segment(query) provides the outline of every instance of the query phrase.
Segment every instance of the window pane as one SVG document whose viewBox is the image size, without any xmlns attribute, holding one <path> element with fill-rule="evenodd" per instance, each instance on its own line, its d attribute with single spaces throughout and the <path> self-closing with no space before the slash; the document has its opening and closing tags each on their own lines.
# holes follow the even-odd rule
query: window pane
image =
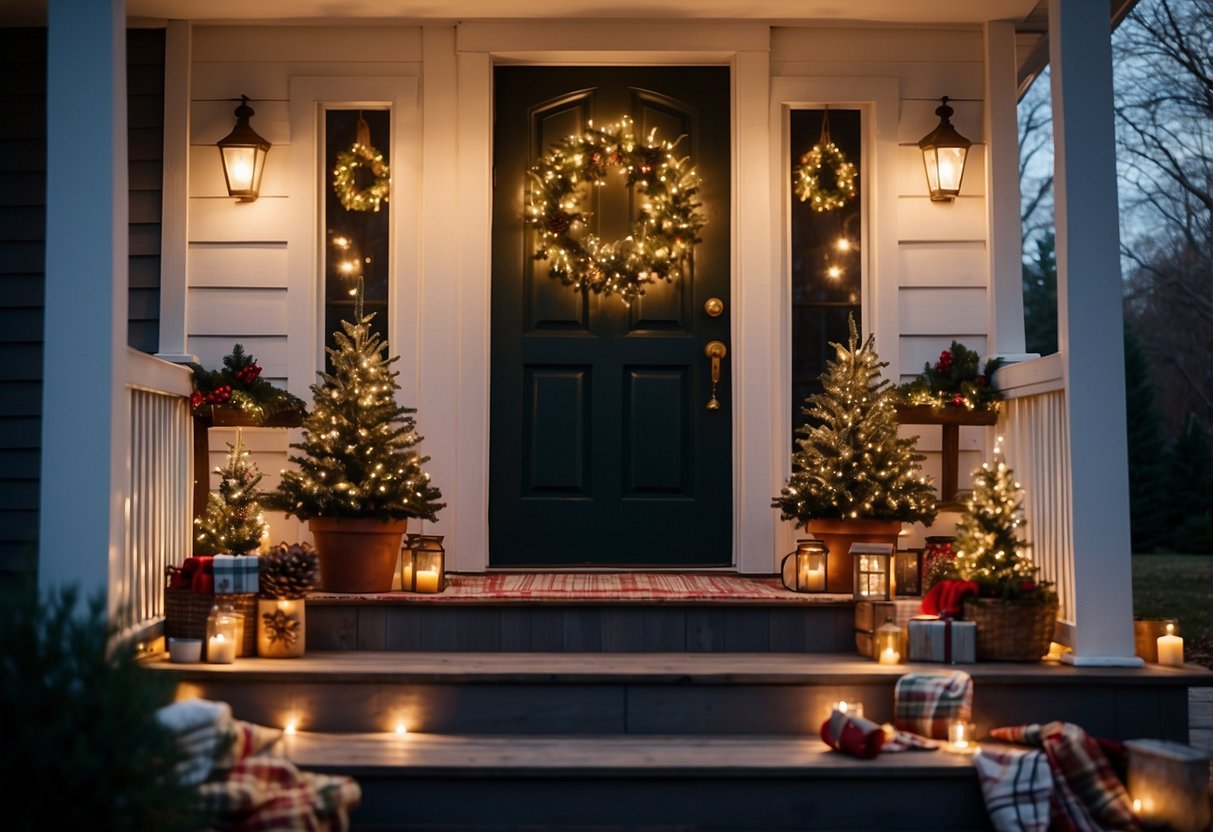
<svg viewBox="0 0 1213 832">
<path fill-rule="evenodd" d="M 340 330 L 340 320 L 354 320 L 354 293 L 359 273 L 364 279 L 364 314 L 375 313 L 370 327 L 386 339 L 387 330 L 390 205 L 387 200 L 380 201 L 378 210 L 371 210 L 369 190 L 377 180 L 369 162 L 353 168 L 351 184 L 356 194 L 365 197 L 351 209 L 344 206 L 333 183 L 339 153 L 349 151 L 358 138 L 360 118 L 366 123 L 371 147 L 382 155 L 384 163 L 390 166 L 390 112 L 386 110 L 349 110 L 329 109 L 325 115 L 325 226 L 328 238 L 326 248 L 324 338 L 327 347 L 335 347 L 333 332 Z M 332 369 L 326 352 L 325 368 Z"/>
<path fill-rule="evenodd" d="M 861 321 L 861 219 L 862 203 L 861 126 L 860 111 L 829 109 L 828 114 L 829 137 L 856 171 L 855 194 L 828 210 L 815 210 L 812 199 L 801 201 L 792 180 L 788 186 L 793 189 L 791 208 L 792 395 L 793 399 L 792 423 L 794 430 L 805 421 L 801 409 L 807 396 L 821 390 L 819 377 L 834 354 L 830 342 L 847 342 L 849 312 Z M 794 172 L 814 146 L 822 146 L 826 109 L 792 110 L 790 130 L 791 165 Z M 833 158 L 826 154 L 817 179 L 817 189 L 827 195 L 839 193 Z"/>
</svg>

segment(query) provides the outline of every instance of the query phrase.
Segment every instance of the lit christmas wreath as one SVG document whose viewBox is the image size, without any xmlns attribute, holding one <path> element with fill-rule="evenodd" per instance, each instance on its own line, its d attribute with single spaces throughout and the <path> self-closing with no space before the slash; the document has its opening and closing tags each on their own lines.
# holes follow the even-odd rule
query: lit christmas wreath
<svg viewBox="0 0 1213 832">
<path fill-rule="evenodd" d="M 369 126 L 360 116 L 358 127 L 357 139 L 348 150 L 340 151 L 336 157 L 336 165 L 333 172 L 333 187 L 343 207 L 350 211 L 379 211 L 381 202 L 389 200 L 390 190 L 390 175 L 389 166 L 384 160 L 382 153 L 372 146 L 369 139 Z M 358 173 L 362 169 L 373 175 L 373 182 L 366 188 L 358 188 Z"/>
<path fill-rule="evenodd" d="M 627 302 L 644 294 L 645 286 L 658 280 L 672 281 L 692 254 L 693 248 L 706 221 L 695 200 L 700 180 L 686 158 L 676 157 L 672 152 L 677 142 L 657 141 L 655 128 L 643 142 L 632 135 L 631 120 L 626 117 L 617 124 L 596 129 L 591 122 L 585 131 L 553 146 L 531 169 L 532 181 L 525 224 L 537 231 L 534 258 L 548 261 L 551 276 L 580 291 L 587 288 L 599 294 L 617 294 Z M 626 175 L 628 188 L 635 188 L 641 208 L 628 236 L 622 240 L 606 242 L 589 233 L 574 236 L 574 231 L 583 226 L 590 215 L 582 210 L 583 185 L 603 185 L 611 166 Z"/>
<path fill-rule="evenodd" d="M 803 202 L 808 201 L 813 210 L 822 213 L 839 209 L 855 196 L 855 179 L 857 175 L 855 166 L 829 138 L 827 131 L 819 143 L 803 155 L 794 172 L 796 196 Z"/>
</svg>

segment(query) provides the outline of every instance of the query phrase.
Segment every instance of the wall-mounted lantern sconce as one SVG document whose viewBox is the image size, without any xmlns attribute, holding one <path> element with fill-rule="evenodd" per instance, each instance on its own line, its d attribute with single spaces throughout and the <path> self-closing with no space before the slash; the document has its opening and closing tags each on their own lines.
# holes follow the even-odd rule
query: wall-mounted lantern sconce
<svg viewBox="0 0 1213 832">
<path fill-rule="evenodd" d="M 931 201 L 951 201 L 959 194 L 966 160 L 971 141 L 958 133 L 949 120 L 955 111 L 947 104 L 949 98 L 944 95 L 941 106 L 934 111 L 940 118 L 940 124 L 919 142 L 923 157 Z"/>
<path fill-rule="evenodd" d="M 228 194 L 243 201 L 257 200 L 266 157 L 271 144 L 252 129 L 248 121 L 255 111 L 248 105 L 249 97 L 241 95 L 241 105 L 235 109 L 236 123 L 232 131 L 217 143 L 220 150 Z"/>
</svg>

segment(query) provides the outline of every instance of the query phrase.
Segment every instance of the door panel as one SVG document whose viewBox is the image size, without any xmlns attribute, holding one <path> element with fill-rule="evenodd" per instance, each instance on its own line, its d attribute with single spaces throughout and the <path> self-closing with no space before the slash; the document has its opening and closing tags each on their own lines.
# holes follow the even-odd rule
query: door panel
<svg viewBox="0 0 1213 832">
<path fill-rule="evenodd" d="M 732 563 L 732 503 L 731 388 L 728 358 L 717 391 L 721 409 L 707 411 L 711 389 L 705 343 L 729 338 L 730 147 L 728 70 L 724 67 L 499 67 L 495 72 L 495 105 L 490 447 L 490 565 L 726 565 Z M 534 241 L 522 222 L 529 167 L 552 145 L 594 123 L 614 123 L 629 114 L 638 138 L 655 129 L 662 140 L 685 136 L 673 152 L 690 156 L 703 181 L 699 197 L 707 222 L 692 263 L 675 282 L 655 285 L 629 306 L 618 298 L 584 294 L 549 277 L 545 264 L 532 258 Z M 590 229 L 606 241 L 627 236 L 643 195 L 626 187 L 623 176 L 614 176 L 587 201 Z M 709 296 L 724 300 L 725 314 L 712 319 L 702 309 Z"/>
</svg>

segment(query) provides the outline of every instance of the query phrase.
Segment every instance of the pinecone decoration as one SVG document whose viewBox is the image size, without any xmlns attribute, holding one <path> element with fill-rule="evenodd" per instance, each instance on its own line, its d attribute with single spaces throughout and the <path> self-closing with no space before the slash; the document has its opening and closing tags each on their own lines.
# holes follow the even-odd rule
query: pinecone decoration
<svg viewBox="0 0 1213 832">
<path fill-rule="evenodd" d="M 259 581 L 260 593 L 263 597 L 283 599 L 302 599 L 314 588 L 318 567 L 318 559 L 314 547 L 307 543 L 288 545 L 284 541 L 259 558 Z"/>
<path fill-rule="evenodd" d="M 571 217 L 566 212 L 558 210 L 549 214 L 547 221 L 548 229 L 555 234 L 562 234 L 567 231 L 571 224 Z"/>
</svg>

